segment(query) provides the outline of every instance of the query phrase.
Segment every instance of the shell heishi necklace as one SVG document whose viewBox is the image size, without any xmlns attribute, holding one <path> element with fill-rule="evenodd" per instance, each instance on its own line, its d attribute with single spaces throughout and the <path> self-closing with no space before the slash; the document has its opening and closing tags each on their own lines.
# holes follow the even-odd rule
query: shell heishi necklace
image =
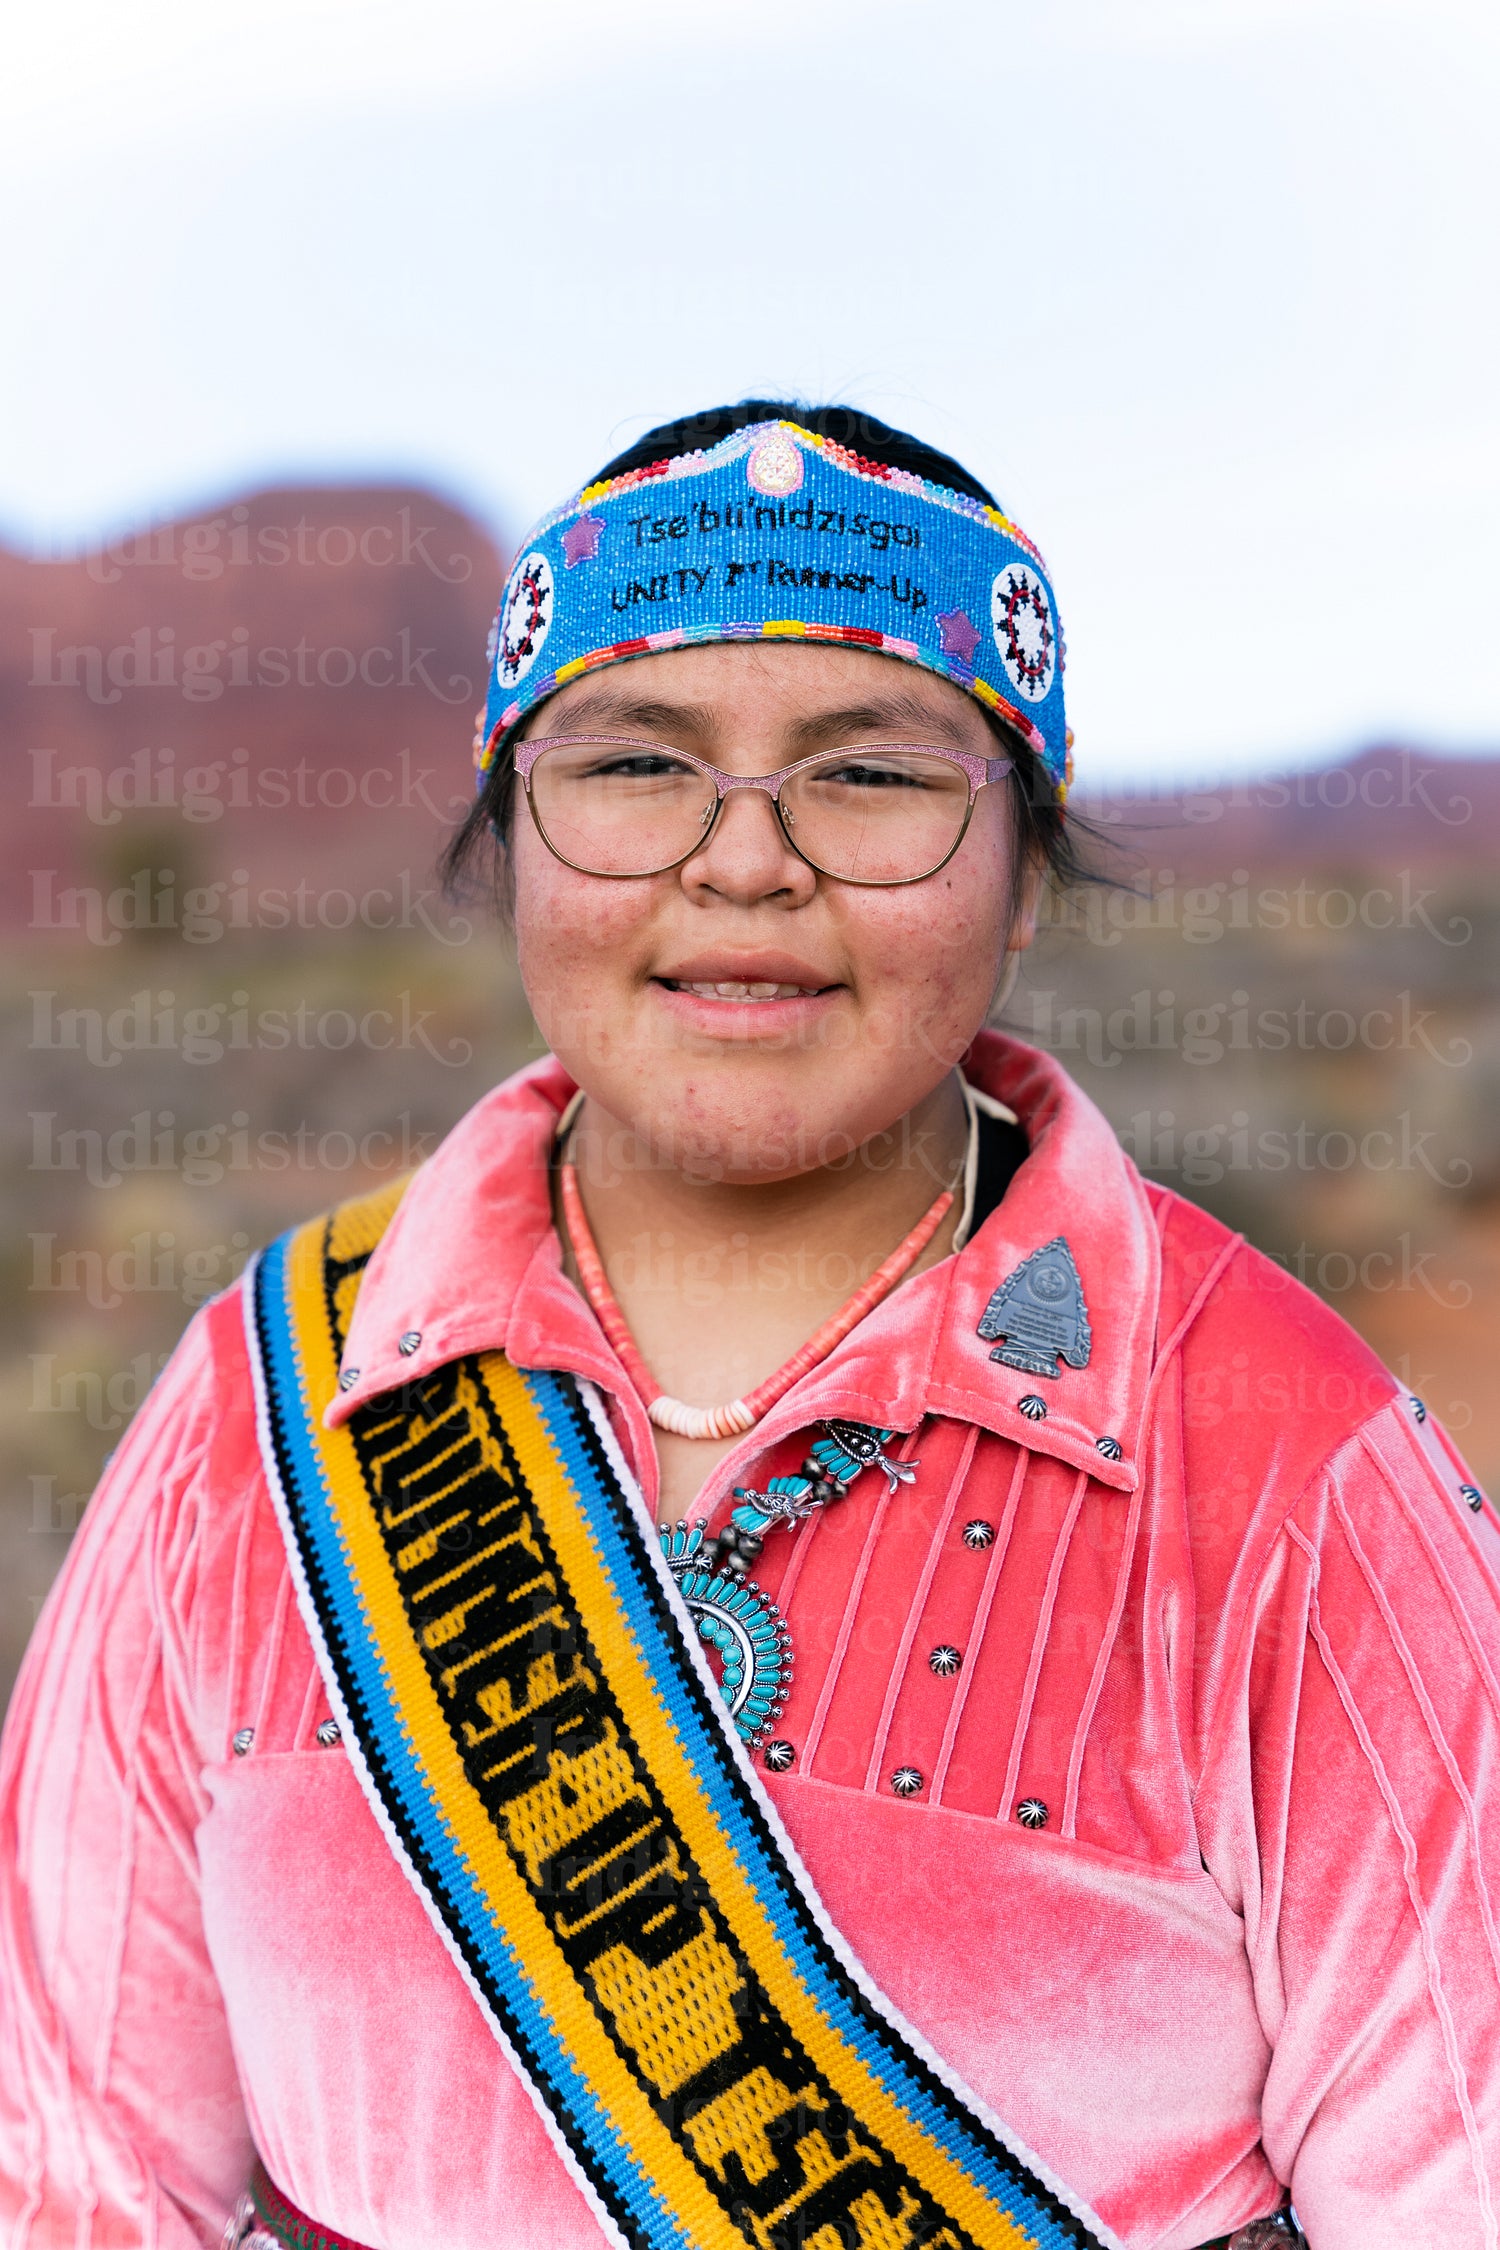
<svg viewBox="0 0 1500 2250">
<path fill-rule="evenodd" d="M 722 1663 L 719 1692 L 742 1739 L 753 1749 L 761 1746 L 785 1705 L 792 1681 L 792 1638 L 778 1605 L 744 1574 L 761 1551 L 765 1535 L 780 1521 L 790 1530 L 830 1502 L 844 1497 L 851 1482 L 867 1467 L 883 1470 L 892 1492 L 915 1478 L 918 1462 L 887 1456 L 883 1449 L 896 1432 L 839 1420 L 826 1420 L 798 1475 L 770 1478 L 765 1493 L 738 1486 L 730 1519 L 710 1546 L 703 1521 L 660 1527 L 663 1556 L 700 1636 L 718 1650 Z M 583 1207 L 574 1161 L 563 1157 L 560 1185 L 564 1216 L 585 1295 L 655 1426 L 686 1437 L 733 1437 L 749 1432 L 803 1374 L 819 1363 L 905 1275 L 932 1238 L 956 1199 L 947 1188 L 867 1282 L 783 1366 L 750 1394 L 719 1408 L 694 1408 L 666 1395 L 647 1369 L 609 1283 Z M 964 1171 L 972 1173 L 972 1111 L 969 1155 Z"/>
<path fill-rule="evenodd" d="M 584 1209 L 573 1160 L 565 1158 L 560 1168 L 563 1211 L 586 1297 L 656 1427 L 690 1439 L 726 1439 L 747 1434 L 797 1381 L 830 1354 L 907 1273 L 933 1237 L 955 1201 L 953 1191 L 945 1188 L 918 1222 L 864 1284 L 780 1368 L 746 1396 L 717 1407 L 693 1407 L 666 1394 L 647 1369 L 607 1279 Z"/>
</svg>

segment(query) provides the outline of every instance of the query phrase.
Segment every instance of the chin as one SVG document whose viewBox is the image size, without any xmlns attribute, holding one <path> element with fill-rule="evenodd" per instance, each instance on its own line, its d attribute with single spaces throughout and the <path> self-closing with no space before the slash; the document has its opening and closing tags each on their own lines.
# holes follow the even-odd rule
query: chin
<svg viewBox="0 0 1500 2250">
<path fill-rule="evenodd" d="M 771 1185 L 822 1168 L 847 1166 L 862 1143 L 891 1126 L 912 1104 L 906 1083 L 867 1088 L 862 1099 L 850 1103 L 846 1064 L 843 1085 L 833 1064 L 816 1066 L 816 1083 L 771 1085 L 764 1070 L 736 1071 L 719 1063 L 710 1070 L 664 1071 L 650 1090 L 649 1105 L 630 1120 L 657 1160 L 695 1181 L 740 1185 Z"/>
<path fill-rule="evenodd" d="M 744 1184 L 777 1181 L 811 1171 L 821 1160 L 816 1151 L 831 1122 L 819 1101 L 799 1102 L 790 1089 L 768 1089 L 762 1072 L 735 1072 L 719 1066 L 711 1073 L 716 1083 L 706 1084 L 707 1072 L 663 1073 L 663 1082 L 653 1088 L 649 1114 L 639 1118 L 638 1127 L 650 1144 L 654 1157 L 696 1181 Z"/>
</svg>

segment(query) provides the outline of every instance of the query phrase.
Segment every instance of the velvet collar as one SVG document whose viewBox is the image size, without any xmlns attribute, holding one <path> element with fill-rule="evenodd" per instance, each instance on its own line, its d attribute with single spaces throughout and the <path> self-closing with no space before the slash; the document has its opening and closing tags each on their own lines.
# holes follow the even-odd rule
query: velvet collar
<svg viewBox="0 0 1500 2250">
<path fill-rule="evenodd" d="M 1016 1111 L 1031 1147 L 1000 1205 L 963 1249 L 896 1290 L 830 1357 L 801 1381 L 721 1467 L 726 1476 L 778 1438 L 831 1414 L 911 1431 L 930 1413 L 963 1419 L 1067 1463 L 1123 1493 L 1134 1489 L 1160 1292 L 1160 1250 L 1145 1187 L 1103 1116 L 1051 1058 L 1007 1036 L 986 1031 L 964 1059 L 965 1075 Z M 344 1370 L 357 1378 L 327 1404 L 324 1419 L 333 1428 L 366 1401 L 460 1355 L 499 1347 L 519 1366 L 573 1372 L 615 1399 L 638 1463 L 655 1462 L 648 1424 L 589 1308 L 565 1276 L 550 1209 L 548 1159 L 556 1121 L 574 1089 L 562 1067 L 549 1056 L 483 1096 L 418 1171 L 367 1270 L 348 1338 Z M 976 1329 L 991 1293 L 1022 1259 L 1058 1234 L 1066 1236 L 1079 1272 L 1092 1329 L 1090 1363 L 1047 1383 L 993 1362 Z M 1021 1413 L 1020 1399 L 1044 1393 L 1048 1414 L 1038 1422 Z M 1118 1460 L 1099 1448 L 1101 1438 L 1119 1444 Z"/>
</svg>

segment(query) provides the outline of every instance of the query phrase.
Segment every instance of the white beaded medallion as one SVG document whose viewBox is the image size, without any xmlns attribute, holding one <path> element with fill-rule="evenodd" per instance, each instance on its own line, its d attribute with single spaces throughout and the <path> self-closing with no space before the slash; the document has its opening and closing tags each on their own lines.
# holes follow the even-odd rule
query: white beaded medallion
<svg viewBox="0 0 1500 2250">
<path fill-rule="evenodd" d="M 495 654 L 495 673 L 501 688 L 513 686 L 530 671 L 547 637 L 552 620 L 554 603 L 554 577 L 551 564 L 543 552 L 532 550 L 517 563 L 507 587 L 499 615 Z"/>
<path fill-rule="evenodd" d="M 1057 629 L 1046 584 L 1033 566 L 1011 562 L 996 575 L 992 586 L 991 612 L 994 637 L 1008 680 L 1021 698 L 1034 703 L 1044 700 L 1052 685 L 1056 670 Z"/>
</svg>

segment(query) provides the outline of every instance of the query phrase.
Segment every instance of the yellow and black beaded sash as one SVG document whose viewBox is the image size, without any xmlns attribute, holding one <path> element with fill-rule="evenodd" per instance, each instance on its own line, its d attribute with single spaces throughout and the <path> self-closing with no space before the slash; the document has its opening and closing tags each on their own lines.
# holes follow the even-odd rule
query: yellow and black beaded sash
<svg viewBox="0 0 1500 2250">
<path fill-rule="evenodd" d="M 305 1616 L 362 1785 L 386 1835 L 607 2235 L 617 2243 L 689 2250 L 917 2250 L 1053 2250 L 1115 2238 L 970 2096 L 870 1983 L 825 1915 L 747 1760 L 600 1410 L 571 1377 L 518 1371 L 499 1352 L 465 1358 L 360 1409 L 337 1431 L 323 1425 L 360 1276 L 401 1194 L 397 1187 L 293 1231 L 260 1256 L 246 1297 L 263 1454 Z"/>
</svg>

